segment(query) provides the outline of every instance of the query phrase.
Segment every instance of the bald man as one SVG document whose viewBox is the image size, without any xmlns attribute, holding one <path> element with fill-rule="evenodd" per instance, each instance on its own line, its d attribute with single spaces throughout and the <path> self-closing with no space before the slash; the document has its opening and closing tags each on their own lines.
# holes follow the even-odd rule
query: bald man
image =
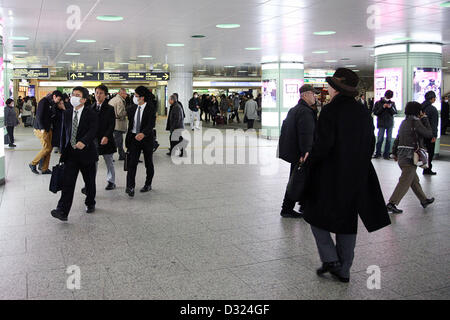
<svg viewBox="0 0 450 320">
<path fill-rule="evenodd" d="M 114 98 L 109 101 L 109 105 L 114 107 L 116 119 L 116 123 L 114 133 L 114 138 L 119 154 L 119 160 L 125 160 L 125 153 L 123 147 L 123 135 L 127 130 L 127 118 L 126 105 L 125 100 L 127 96 L 127 91 L 123 88 L 121 88 L 118 94 Z"/>
</svg>

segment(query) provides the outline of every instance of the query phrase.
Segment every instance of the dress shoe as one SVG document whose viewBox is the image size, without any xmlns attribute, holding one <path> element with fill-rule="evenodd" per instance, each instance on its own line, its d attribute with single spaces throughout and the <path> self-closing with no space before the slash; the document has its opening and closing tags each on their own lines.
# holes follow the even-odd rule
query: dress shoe
<svg viewBox="0 0 450 320">
<path fill-rule="evenodd" d="M 157 141 L 155 141 L 154 148 L 153 147 L 153 152 L 156 152 L 160 145 Z"/>
<path fill-rule="evenodd" d="M 135 193 L 135 189 L 133 188 L 126 188 L 126 192 L 130 197 L 134 197 Z"/>
<path fill-rule="evenodd" d="M 322 275 L 328 272 L 333 271 L 338 271 L 341 266 L 339 261 L 334 261 L 336 262 L 324 262 L 322 265 L 322 267 L 316 270 L 317 275 Z"/>
<path fill-rule="evenodd" d="M 32 173 L 39 174 L 39 173 L 36 168 L 36 165 L 29 164 L 30 170 L 31 168 Z"/>
<path fill-rule="evenodd" d="M 437 173 L 432 171 L 433 170 L 426 169 L 428 170 L 424 170 L 423 173 L 423 175 L 437 175 Z"/>
<path fill-rule="evenodd" d="M 428 199 L 424 202 L 421 202 L 422 207 L 425 208 L 431 204 L 434 203 L 435 199 L 436 198 L 430 198 L 432 199 Z"/>
<path fill-rule="evenodd" d="M 403 213 L 403 210 L 397 208 L 395 204 L 389 203 L 388 203 L 386 207 L 387 207 L 388 212 L 390 212 L 394 214 L 399 214 Z"/>
<path fill-rule="evenodd" d="M 108 184 L 105 189 L 106 190 L 112 190 L 116 189 L 116 185 L 114 183 L 108 182 Z"/>
<path fill-rule="evenodd" d="M 303 218 L 303 214 L 294 210 L 289 211 L 283 210 L 282 210 L 280 214 L 283 218 L 296 218 L 298 219 Z"/>
<path fill-rule="evenodd" d="M 56 210 L 52 210 L 51 213 L 52 216 L 62 221 L 67 221 L 68 219 L 67 220 L 67 215 L 62 211 L 58 209 L 54 209 Z"/>
<path fill-rule="evenodd" d="M 140 191 L 141 193 L 145 193 L 151 191 L 152 189 L 152 187 L 148 185 L 145 185 Z"/>
<path fill-rule="evenodd" d="M 349 283 L 350 279 L 351 278 L 342 277 L 337 271 L 331 270 L 330 269 L 330 274 L 341 282 L 344 283 Z"/>
<path fill-rule="evenodd" d="M 373 159 L 377 159 L 381 157 L 381 155 L 379 155 L 375 154 L 373 157 Z"/>
<path fill-rule="evenodd" d="M 95 205 L 91 206 L 86 206 L 86 213 L 91 214 L 89 213 L 94 213 L 95 211 Z"/>
<path fill-rule="evenodd" d="M 81 193 L 85 195 L 87 195 L 86 188 L 87 187 L 83 187 L 81 190 Z"/>
<path fill-rule="evenodd" d="M 51 175 L 52 173 L 52 171 L 48 169 L 47 170 L 42 172 L 41 174 L 44 175 Z"/>
<path fill-rule="evenodd" d="M 13 148 L 17 146 L 14 144 L 9 144 L 9 147 Z"/>
</svg>

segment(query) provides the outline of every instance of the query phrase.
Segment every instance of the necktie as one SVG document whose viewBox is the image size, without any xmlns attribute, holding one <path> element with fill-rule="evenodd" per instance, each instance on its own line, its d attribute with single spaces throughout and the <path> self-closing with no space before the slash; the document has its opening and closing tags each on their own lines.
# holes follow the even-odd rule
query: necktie
<svg viewBox="0 0 450 320">
<path fill-rule="evenodd" d="M 138 110 L 136 124 L 136 134 L 139 134 L 140 133 L 141 121 L 141 108 L 142 107 L 138 106 Z"/>
<path fill-rule="evenodd" d="M 100 112 L 101 105 L 97 105 L 97 112 Z"/>
<path fill-rule="evenodd" d="M 72 147 L 74 148 L 77 142 L 76 141 L 78 125 L 78 112 L 76 109 L 74 112 L 75 114 L 72 125 L 72 129 L 71 142 Z"/>
</svg>

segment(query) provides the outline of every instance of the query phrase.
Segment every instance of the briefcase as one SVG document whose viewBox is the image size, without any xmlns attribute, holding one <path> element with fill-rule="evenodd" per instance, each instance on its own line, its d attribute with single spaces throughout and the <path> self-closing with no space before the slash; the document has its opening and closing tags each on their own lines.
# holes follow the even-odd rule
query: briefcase
<svg viewBox="0 0 450 320">
<path fill-rule="evenodd" d="M 60 163 L 53 167 L 52 174 L 51 176 L 49 189 L 51 192 L 56 194 L 57 192 L 62 190 L 63 185 L 64 173 L 64 168 L 65 168 L 64 164 Z"/>
<path fill-rule="evenodd" d="M 124 171 L 127 172 L 128 170 L 129 156 L 130 156 L 129 152 L 127 152 L 125 153 L 124 166 Z"/>
<path fill-rule="evenodd" d="M 291 201 L 298 202 L 302 204 L 304 202 L 305 198 L 308 171 L 306 165 L 303 163 L 297 163 L 294 168 L 290 177 L 286 192 L 287 196 Z"/>
</svg>

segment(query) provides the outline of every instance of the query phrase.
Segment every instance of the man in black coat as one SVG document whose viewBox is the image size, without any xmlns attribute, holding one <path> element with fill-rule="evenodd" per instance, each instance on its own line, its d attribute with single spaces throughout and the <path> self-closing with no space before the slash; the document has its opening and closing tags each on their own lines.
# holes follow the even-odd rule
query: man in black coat
<svg viewBox="0 0 450 320">
<path fill-rule="evenodd" d="M 126 138 L 126 145 L 128 156 L 128 162 L 127 183 L 126 192 L 130 197 L 134 197 L 135 193 L 135 180 L 140 154 L 144 152 L 144 160 L 146 168 L 146 179 L 144 187 L 139 191 L 143 193 L 152 191 L 152 182 L 154 175 L 153 153 L 154 143 L 154 129 L 156 121 L 156 107 L 152 102 L 150 96 L 150 92 L 145 86 L 141 86 L 135 89 L 135 94 L 133 100 L 134 104 L 127 111 L 129 121 L 128 130 Z"/>
<path fill-rule="evenodd" d="M 42 148 L 40 151 L 29 165 L 32 172 L 36 174 L 39 174 L 36 167 L 43 158 L 42 174 L 50 174 L 49 165 L 52 148 L 52 119 L 54 112 L 55 105 L 59 103 L 63 96 L 60 91 L 56 90 L 42 99 L 40 101 L 37 108 L 34 129 L 34 134 L 41 140 Z"/>
<path fill-rule="evenodd" d="M 180 157 L 184 156 L 183 138 L 181 134 L 184 128 L 183 113 L 182 106 L 178 102 L 177 97 L 175 94 L 169 97 L 170 111 L 167 119 L 166 130 L 170 132 L 170 148 L 167 154 L 168 156 L 172 156 L 174 150 L 177 146 L 180 150 Z"/>
<path fill-rule="evenodd" d="M 332 99 L 322 110 L 317 124 L 316 137 L 312 150 L 306 161 L 310 179 L 307 183 L 307 193 L 305 197 L 304 219 L 311 225 L 323 266 L 317 270 L 318 276 L 329 272 L 343 282 L 349 282 L 350 270 L 353 261 L 359 215 L 368 231 L 373 232 L 389 225 L 390 221 L 376 173 L 371 162 L 371 158 L 375 142 L 373 121 L 368 110 L 354 99 L 358 93 L 357 86 L 360 78 L 353 71 L 343 68 L 338 68 L 333 77 L 326 77 L 329 86 L 329 93 Z M 332 239 L 330 233 L 336 233 L 336 245 Z"/>
<path fill-rule="evenodd" d="M 193 96 L 189 101 L 189 108 L 191 112 L 191 130 L 194 131 L 194 129 L 200 130 L 199 129 L 199 123 L 201 118 L 200 115 L 200 102 L 199 97 L 197 92 L 195 92 Z"/>
<path fill-rule="evenodd" d="M 95 90 L 95 96 L 96 102 L 91 107 L 98 115 L 99 119 L 97 135 L 97 138 L 95 142 L 98 148 L 99 155 L 103 155 L 107 169 L 107 185 L 105 190 L 113 190 L 116 188 L 115 179 L 115 171 L 113 157 L 117 150 L 114 137 L 115 122 L 116 122 L 114 107 L 110 106 L 106 99 L 108 92 L 108 88 L 104 85 L 100 85 Z"/>
<path fill-rule="evenodd" d="M 387 90 L 384 97 L 379 101 L 375 105 L 373 111 L 377 118 L 378 136 L 378 140 L 376 146 L 376 150 L 374 158 L 377 158 L 381 157 L 381 152 L 384 139 L 385 131 L 386 133 L 386 142 L 384 150 L 383 157 L 386 161 L 390 159 L 391 146 L 392 138 L 392 132 L 394 125 L 394 115 L 398 113 L 396 107 L 395 102 L 391 100 L 394 94 L 391 90 Z"/>
<path fill-rule="evenodd" d="M 95 140 L 98 126 L 98 117 L 94 110 L 85 105 L 86 102 L 89 97 L 89 93 L 87 89 L 83 87 L 75 87 L 72 92 L 71 102 L 72 108 L 65 111 L 63 117 L 63 133 L 61 139 L 61 155 L 60 162 L 64 162 L 64 177 L 61 196 L 56 209 L 51 212 L 52 216 L 63 221 L 66 221 L 72 205 L 75 187 L 79 171 L 81 171 L 86 187 L 86 196 L 85 204 L 87 213 L 93 213 L 95 210 L 96 183 L 95 185 L 96 165 L 98 158 L 98 153 L 94 141 Z"/>
<path fill-rule="evenodd" d="M 433 134 L 433 138 L 424 140 L 428 152 L 429 158 L 428 165 L 428 169 L 424 169 L 423 172 L 424 175 L 436 175 L 437 173 L 432 171 L 432 161 L 434 157 L 437 138 L 438 136 L 439 114 L 438 109 L 432 105 L 436 102 L 436 95 L 434 91 L 430 91 L 425 94 L 425 100 L 422 105 L 422 110 L 428 117 Z"/>
<path fill-rule="evenodd" d="M 449 98 L 447 95 L 443 100 L 441 106 L 441 135 L 446 135 L 446 131 L 450 121 L 450 111 Z"/>
<path fill-rule="evenodd" d="M 298 104 L 290 110 L 283 124 L 279 141 L 279 158 L 283 159 L 291 164 L 290 175 L 291 175 L 296 164 L 311 151 L 313 144 L 315 127 L 317 120 L 317 112 L 312 107 L 316 102 L 315 94 L 318 93 L 312 85 L 303 85 L 300 89 L 301 98 Z M 286 192 L 282 207 L 281 216 L 287 218 L 301 218 L 302 214 L 294 210 L 295 205 L 295 201 L 289 198 Z"/>
</svg>

